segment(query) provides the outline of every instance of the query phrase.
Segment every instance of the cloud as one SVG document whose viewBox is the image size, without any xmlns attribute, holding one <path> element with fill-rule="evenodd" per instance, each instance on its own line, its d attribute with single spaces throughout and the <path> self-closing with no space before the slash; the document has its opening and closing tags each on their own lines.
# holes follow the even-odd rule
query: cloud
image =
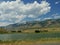
<svg viewBox="0 0 60 45">
<path fill-rule="evenodd" d="M 37 18 L 42 15 L 47 13 L 50 12 L 51 7 L 50 7 L 50 3 L 47 2 L 46 1 L 41 1 L 41 3 L 38 3 L 36 0 L 34 3 L 27 3 L 27 4 L 24 4 L 23 1 L 20 0 L 16 0 L 16 1 L 10 1 L 10 2 L 9 1 L 5 2 L 4 1 L 0 3 L 0 23 L 2 25 L 5 24 L 5 22 L 7 22 L 6 24 L 10 24 L 10 23 L 17 23 L 17 22 L 22 22 L 24 19 L 28 17 L 28 18 Z M 1 23 L 2 20 L 3 24 Z M 10 22 L 8 23 L 8 22 Z M 5 21 L 5 22 L 4 22 Z"/>
<path fill-rule="evenodd" d="M 44 19 L 44 20 L 53 19 L 51 17 L 47 17 L 45 18 Z"/>
<path fill-rule="evenodd" d="M 60 1 L 56 1 L 58 2 L 55 2 L 55 4 L 59 4 L 60 2 Z"/>
<path fill-rule="evenodd" d="M 10 24 L 12 23 L 4 22 L 0 22 L 0 26 L 5 26 Z"/>
<path fill-rule="evenodd" d="M 41 21 L 41 18 L 36 18 L 38 19 L 34 19 L 37 21 Z"/>
<path fill-rule="evenodd" d="M 60 14 L 56 13 L 51 15 L 53 16 L 54 19 L 60 18 Z"/>
</svg>

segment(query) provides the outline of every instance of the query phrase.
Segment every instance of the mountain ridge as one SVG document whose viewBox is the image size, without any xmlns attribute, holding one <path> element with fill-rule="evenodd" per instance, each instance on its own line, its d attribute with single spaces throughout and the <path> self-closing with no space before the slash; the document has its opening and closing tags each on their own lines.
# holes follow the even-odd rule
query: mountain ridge
<svg viewBox="0 0 60 45">
<path fill-rule="evenodd" d="M 24 23 L 18 23 L 9 25 L 5 27 L 5 29 L 10 30 L 18 30 L 22 29 L 23 31 L 23 29 L 34 28 L 43 28 L 48 27 L 46 28 L 51 27 L 60 27 L 60 19 L 46 19 L 48 20 L 40 21 L 32 21 Z"/>
</svg>

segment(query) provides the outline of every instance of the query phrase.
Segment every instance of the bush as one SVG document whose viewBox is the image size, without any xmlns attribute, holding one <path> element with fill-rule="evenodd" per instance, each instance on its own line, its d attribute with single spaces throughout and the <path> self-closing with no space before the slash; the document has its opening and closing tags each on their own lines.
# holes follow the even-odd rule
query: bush
<svg viewBox="0 0 60 45">
<path fill-rule="evenodd" d="M 35 33 L 40 33 L 40 31 L 39 30 L 35 30 Z"/>
<path fill-rule="evenodd" d="M 10 31 L 13 32 L 17 32 L 15 31 Z"/>
<path fill-rule="evenodd" d="M 48 32 L 48 30 L 35 30 L 35 33 L 46 32 Z"/>
<path fill-rule="evenodd" d="M 21 34 L 21 31 L 17 31 L 20 32 Z"/>
</svg>

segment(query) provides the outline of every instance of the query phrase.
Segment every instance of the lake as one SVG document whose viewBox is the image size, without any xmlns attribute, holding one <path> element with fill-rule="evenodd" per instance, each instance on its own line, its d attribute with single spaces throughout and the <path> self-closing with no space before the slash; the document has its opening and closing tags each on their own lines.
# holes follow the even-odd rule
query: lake
<svg viewBox="0 0 60 45">
<path fill-rule="evenodd" d="M 18 33 L 6 34 L 0 34 L 0 40 L 4 41 L 13 40 L 35 40 L 43 38 L 60 38 L 60 32 L 55 32 L 57 33 Z"/>
</svg>

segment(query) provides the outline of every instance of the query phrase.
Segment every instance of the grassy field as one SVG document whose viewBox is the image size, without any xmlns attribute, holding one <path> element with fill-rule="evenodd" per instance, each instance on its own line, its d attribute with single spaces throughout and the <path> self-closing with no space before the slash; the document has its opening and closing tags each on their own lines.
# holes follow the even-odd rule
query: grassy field
<svg viewBox="0 0 60 45">
<path fill-rule="evenodd" d="M 54 38 L 49 38 L 48 41 L 45 37 L 45 39 L 41 39 L 33 41 L 27 40 L 29 41 L 22 41 L 24 40 L 20 41 L 10 41 L 12 42 L 8 41 L 4 42 L 0 42 L 0 45 L 60 45 L 60 39 Z"/>
</svg>

